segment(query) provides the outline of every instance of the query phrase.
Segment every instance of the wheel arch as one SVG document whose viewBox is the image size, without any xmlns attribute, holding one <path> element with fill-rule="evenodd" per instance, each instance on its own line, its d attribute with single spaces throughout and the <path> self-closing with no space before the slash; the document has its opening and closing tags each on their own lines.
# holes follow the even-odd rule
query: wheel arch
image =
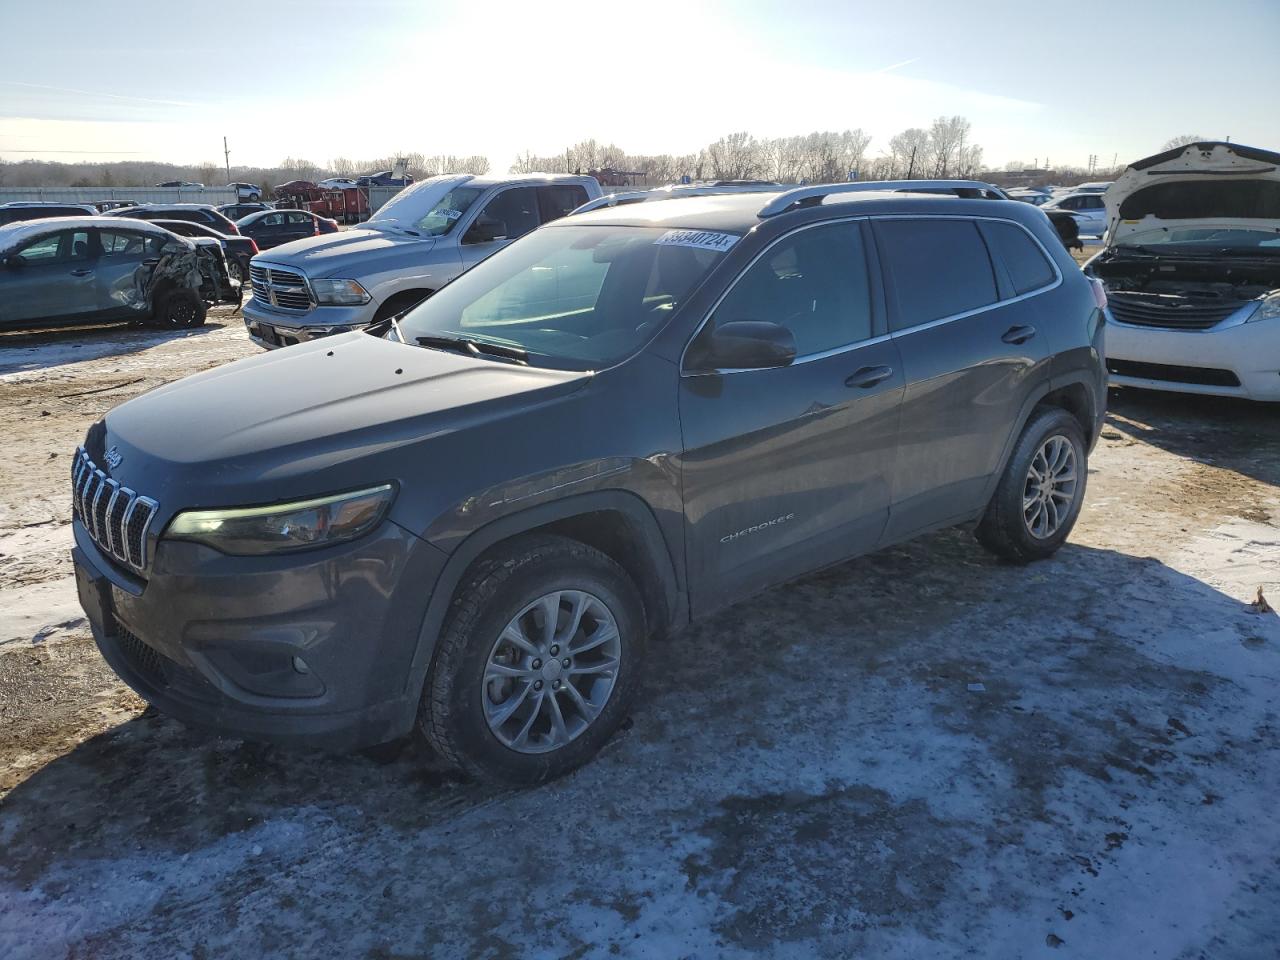
<svg viewBox="0 0 1280 960">
<path fill-rule="evenodd" d="M 989 501 L 1007 466 L 1018 439 L 1037 409 L 1046 408 L 1063 408 L 1077 420 L 1086 439 L 1086 450 L 1091 450 L 1100 430 L 1098 412 L 1093 392 L 1089 385 L 1088 375 L 1083 371 L 1078 373 L 1043 381 L 1028 396 L 1024 402 L 1015 426 L 1006 439 L 997 469 L 988 480 L 983 499 L 984 504 Z"/>
<path fill-rule="evenodd" d="M 474 531 L 449 555 L 434 585 L 420 631 L 407 681 L 407 693 L 421 689 L 434 658 L 439 637 L 458 590 L 474 569 L 511 541 L 530 534 L 554 534 L 577 540 L 605 553 L 627 572 L 640 590 L 650 634 L 664 635 L 677 629 L 688 620 L 687 596 L 680 588 L 672 552 L 649 505 L 635 494 L 619 490 L 585 493 L 504 516 Z"/>
</svg>

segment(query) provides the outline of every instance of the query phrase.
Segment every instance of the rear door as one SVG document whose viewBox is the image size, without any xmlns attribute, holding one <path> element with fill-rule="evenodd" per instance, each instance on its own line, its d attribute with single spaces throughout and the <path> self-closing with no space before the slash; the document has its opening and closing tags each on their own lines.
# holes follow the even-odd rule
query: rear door
<svg viewBox="0 0 1280 960">
<path fill-rule="evenodd" d="M 680 379 L 680 414 L 685 448 L 681 472 L 686 517 L 690 594 L 699 616 L 762 588 L 875 547 L 882 535 L 888 514 L 903 375 L 895 343 L 885 334 L 879 296 L 868 265 L 869 241 L 859 220 L 810 225 L 777 240 L 755 259 L 716 306 L 700 337 L 716 324 L 744 320 L 772 321 L 790 328 L 796 340 L 797 356 L 791 365 L 764 370 L 706 371 L 685 367 Z M 696 341 L 685 359 L 698 353 Z"/>
<path fill-rule="evenodd" d="M 285 218 L 285 212 L 272 212 L 261 217 L 242 228 L 242 232 L 252 237 L 257 243 L 261 249 L 267 249 L 278 245 L 284 242 Z"/>
<path fill-rule="evenodd" d="M 98 246 L 97 275 L 98 299 L 102 310 L 118 315 L 146 313 L 150 307 L 147 289 L 153 267 L 160 259 L 160 249 L 165 243 L 165 238 L 124 229 L 98 229 Z"/>
<path fill-rule="evenodd" d="M 894 483 L 894 495 L 886 539 L 899 539 L 927 527 L 964 519 L 983 506 L 989 480 L 1000 467 L 1007 441 L 1018 425 L 1025 400 L 1048 375 L 1048 335 L 1039 329 L 1033 301 L 1013 292 L 1004 267 L 994 263 L 975 218 L 875 218 L 873 225 L 885 279 L 890 328 L 901 355 L 906 381 Z"/>
<path fill-rule="evenodd" d="M 468 227 L 461 240 L 461 253 L 465 269 L 486 258 L 512 241 L 540 226 L 539 202 L 536 190 L 533 186 L 506 187 L 485 203 Z M 493 239 L 489 239 L 477 229 L 484 221 L 497 234 Z"/>
<path fill-rule="evenodd" d="M 316 225 L 314 217 L 304 212 L 295 211 L 287 213 L 285 223 L 282 242 L 291 241 L 316 235 Z"/>
<path fill-rule="evenodd" d="M 94 314 L 98 308 L 95 286 L 95 273 L 88 229 L 57 231 L 32 239 L 17 250 L 3 268 L 3 279 L 0 283 L 0 324 L 50 319 L 66 319 Z"/>
</svg>

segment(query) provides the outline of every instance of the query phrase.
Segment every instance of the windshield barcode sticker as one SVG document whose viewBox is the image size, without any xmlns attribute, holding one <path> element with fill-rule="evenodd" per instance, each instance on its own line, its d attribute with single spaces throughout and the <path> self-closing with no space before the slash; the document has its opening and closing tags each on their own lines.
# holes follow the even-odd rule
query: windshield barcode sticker
<svg viewBox="0 0 1280 960">
<path fill-rule="evenodd" d="M 659 245 L 669 245 L 684 246 L 721 252 L 727 251 L 741 238 L 737 235 L 725 233 L 691 230 L 669 230 L 654 242 Z"/>
</svg>

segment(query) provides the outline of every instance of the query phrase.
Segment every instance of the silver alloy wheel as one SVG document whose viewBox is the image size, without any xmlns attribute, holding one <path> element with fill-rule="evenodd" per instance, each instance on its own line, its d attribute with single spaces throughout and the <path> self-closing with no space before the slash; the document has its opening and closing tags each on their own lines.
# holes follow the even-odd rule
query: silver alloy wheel
<svg viewBox="0 0 1280 960">
<path fill-rule="evenodd" d="M 621 653 L 621 639 L 615 616 L 599 598 L 582 591 L 565 590 L 546 594 L 526 606 L 510 620 L 492 647 L 484 673 L 482 698 L 486 720 L 491 731 L 508 748 L 531 755 L 561 748 L 583 733 L 603 710 L 616 684 Z"/>
<path fill-rule="evenodd" d="M 1058 532 L 1069 515 L 1076 496 L 1078 481 L 1075 448 L 1068 438 L 1055 434 L 1045 440 L 1031 461 L 1025 483 L 1023 499 L 1023 518 L 1029 533 L 1037 539 L 1046 539 Z"/>
</svg>

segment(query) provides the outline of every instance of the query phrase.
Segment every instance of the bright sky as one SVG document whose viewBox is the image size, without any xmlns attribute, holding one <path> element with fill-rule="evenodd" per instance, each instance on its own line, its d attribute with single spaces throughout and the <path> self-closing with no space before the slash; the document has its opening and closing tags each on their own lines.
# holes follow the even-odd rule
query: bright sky
<svg viewBox="0 0 1280 960">
<path fill-rule="evenodd" d="M 222 163 L 222 135 L 229 136 L 233 164 L 274 165 L 290 154 L 319 162 L 411 152 L 488 156 L 498 171 L 525 149 L 545 156 L 588 136 L 635 153 L 688 153 L 736 129 L 763 137 L 860 126 L 873 135 L 870 154 L 879 154 L 892 134 L 944 114 L 964 114 L 992 167 L 1016 160 L 1082 165 L 1095 153 L 1103 165 L 1148 156 L 1173 135 L 1189 133 L 1280 149 L 1280 113 L 1272 82 L 1280 31 L 1280 0 L 1114 0 L 1106 4 L 1038 4 L 1017 0 L 877 2 L 598 0 L 589 3 L 386 0 L 224 0 L 201 7 L 164 0 L 0 0 L 0 158 L 79 160 L 144 159 Z"/>
</svg>

